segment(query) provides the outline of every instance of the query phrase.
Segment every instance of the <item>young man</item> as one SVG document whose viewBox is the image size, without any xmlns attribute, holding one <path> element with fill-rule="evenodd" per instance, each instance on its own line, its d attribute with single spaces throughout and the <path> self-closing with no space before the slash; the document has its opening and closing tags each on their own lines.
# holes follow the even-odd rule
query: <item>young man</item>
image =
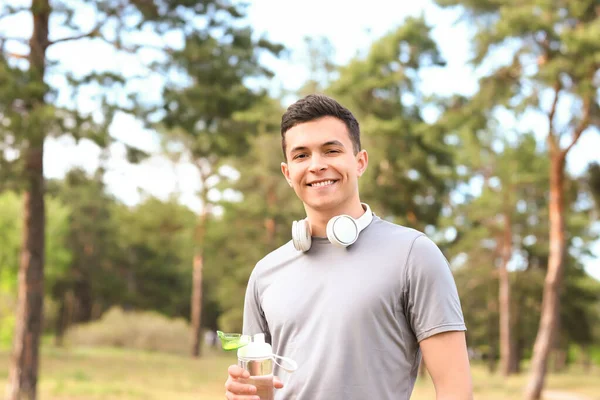
<svg viewBox="0 0 600 400">
<path fill-rule="evenodd" d="M 369 165 L 367 152 L 361 149 L 359 125 L 351 112 L 332 99 L 321 95 L 309 95 L 290 106 L 282 117 L 281 132 L 285 161 L 281 165 L 283 175 L 305 206 L 307 219 L 293 223 L 292 240 L 260 260 L 250 276 L 245 299 L 243 334 L 265 333 L 276 354 L 294 359 L 299 368 L 287 377 L 285 385 L 278 379 L 275 383 L 277 399 L 317 400 L 389 399 L 406 400 L 410 398 L 416 378 L 421 354 L 433 381 L 438 399 L 472 400 L 470 369 L 464 333 L 466 329 L 455 284 L 446 260 L 437 246 L 421 232 L 381 220 L 359 199 L 358 180 Z M 237 381 L 248 373 L 235 365 L 229 367 L 229 377 L 225 385 L 227 399 L 253 399 L 257 388 Z"/>
</svg>

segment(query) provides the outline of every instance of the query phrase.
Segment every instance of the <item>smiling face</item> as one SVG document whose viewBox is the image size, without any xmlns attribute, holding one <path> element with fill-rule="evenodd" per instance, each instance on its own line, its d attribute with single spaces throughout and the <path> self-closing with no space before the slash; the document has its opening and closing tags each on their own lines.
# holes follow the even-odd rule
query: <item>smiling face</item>
<svg viewBox="0 0 600 400">
<path fill-rule="evenodd" d="M 307 213 L 311 211 L 328 215 L 345 214 L 350 214 L 360 203 L 358 191 L 358 179 L 364 172 L 368 163 L 367 153 L 363 150 L 355 154 L 353 150 L 353 145 L 344 122 L 334 117 L 327 116 L 312 121 L 301 123 L 291 128 L 285 133 L 287 162 L 281 164 L 282 171 L 288 182 L 298 196 L 304 203 Z"/>
</svg>

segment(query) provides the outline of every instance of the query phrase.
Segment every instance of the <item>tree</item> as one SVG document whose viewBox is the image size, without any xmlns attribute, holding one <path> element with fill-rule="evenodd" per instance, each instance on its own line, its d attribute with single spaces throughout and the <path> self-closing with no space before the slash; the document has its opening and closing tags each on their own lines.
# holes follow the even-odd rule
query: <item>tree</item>
<svg viewBox="0 0 600 400">
<path fill-rule="evenodd" d="M 191 317 L 193 333 L 191 353 L 194 358 L 200 355 L 202 296 L 205 240 L 208 220 L 211 213 L 211 202 L 209 194 L 214 185 L 223 177 L 220 168 L 225 157 L 242 155 L 248 148 L 248 136 L 252 133 L 245 129 L 245 125 L 234 118 L 236 113 L 246 111 L 267 95 L 261 90 L 251 89 L 247 83 L 248 79 L 262 80 L 271 76 L 271 72 L 259 64 L 258 57 L 263 51 L 277 55 L 283 48 L 264 40 L 254 40 L 250 28 L 235 28 L 233 22 L 219 39 L 201 34 L 187 36 L 183 50 L 172 53 L 176 64 L 189 80 L 189 85 L 182 87 L 178 85 L 168 86 L 164 92 L 164 105 L 160 113 L 161 121 L 157 126 L 165 134 L 171 153 L 179 153 L 180 160 L 192 163 L 198 174 L 200 187 L 198 196 L 202 206 L 195 230 L 195 251 L 193 259 L 193 283 L 191 301 Z M 236 9 L 235 20 L 243 14 Z"/>
<path fill-rule="evenodd" d="M 347 65 L 339 68 L 339 77 L 325 90 L 340 100 L 354 112 L 361 123 L 363 147 L 369 150 L 369 167 L 361 180 L 361 193 L 380 215 L 422 230 L 428 225 L 435 224 L 454 181 L 453 164 L 453 153 L 449 144 L 445 142 L 445 131 L 439 126 L 425 120 L 424 110 L 442 105 L 420 93 L 419 75 L 424 69 L 438 67 L 444 64 L 436 44 L 430 36 L 430 28 L 422 18 L 408 18 L 404 23 L 373 43 L 366 56 L 354 59 Z"/>
<path fill-rule="evenodd" d="M 500 349 L 500 374 L 519 372 L 520 360 L 528 354 L 539 325 L 540 303 L 549 254 L 548 243 L 548 182 L 544 172 L 549 161 L 537 147 L 533 135 L 519 135 L 516 142 L 490 148 L 481 149 L 479 158 L 466 149 L 464 156 L 473 160 L 479 159 L 486 172 L 481 193 L 465 193 L 465 200 L 453 207 L 452 213 L 442 220 L 442 226 L 454 227 L 456 233 L 448 248 L 460 293 L 470 293 L 462 298 L 466 321 L 469 327 L 468 345 L 485 356 L 492 372 L 496 370 L 494 361 Z M 566 201 L 568 212 L 565 216 L 567 226 L 569 254 L 560 310 L 560 322 L 557 326 L 557 339 L 553 345 L 554 367 L 559 370 L 565 366 L 570 345 L 588 346 L 594 335 L 590 328 L 597 319 L 597 296 L 590 290 L 593 286 L 584 279 L 584 272 L 578 260 L 589 251 L 589 246 L 593 238 L 589 225 L 591 210 L 581 202 L 584 191 L 578 180 L 570 178 L 567 182 Z M 510 270 L 506 264 L 505 239 L 507 231 L 511 233 Z M 500 295 L 503 285 L 509 286 L 510 301 Z M 507 230 L 507 213 L 510 224 Z M 480 172 L 472 176 L 480 178 Z"/>
<path fill-rule="evenodd" d="M 98 307 L 98 299 L 102 290 L 106 274 L 110 274 L 113 267 L 111 258 L 114 254 L 116 234 L 119 230 L 113 223 L 111 216 L 112 207 L 116 200 L 107 194 L 103 181 L 103 169 L 98 169 L 91 177 L 82 169 L 76 168 L 68 171 L 63 180 L 51 180 L 47 182 L 48 194 L 59 199 L 70 206 L 68 246 L 71 256 L 68 272 L 58 277 L 49 287 L 49 293 L 57 303 L 58 311 L 55 322 L 56 334 L 56 343 L 61 345 L 64 331 L 72 324 L 89 322 L 103 310 Z"/>
<path fill-rule="evenodd" d="M 112 273 L 107 272 L 99 277 L 95 293 L 99 296 L 95 301 L 100 302 L 104 311 L 115 304 L 126 310 L 154 310 L 171 317 L 188 317 L 190 308 L 189 295 L 192 286 L 189 278 L 191 271 L 189 260 L 193 254 L 193 232 L 196 215 L 187 207 L 180 204 L 173 198 L 164 201 L 150 197 L 133 207 L 117 204 L 111 208 L 111 225 L 117 228 L 114 233 L 116 247 L 110 255 L 110 265 Z"/>
<path fill-rule="evenodd" d="M 329 39 L 325 37 L 305 37 L 304 40 L 306 50 L 306 58 L 307 68 L 309 72 L 309 78 L 299 90 L 299 94 L 303 96 L 324 91 L 331 83 L 337 67 L 333 59 L 335 53 L 335 49 Z"/>
<path fill-rule="evenodd" d="M 462 6 L 468 16 L 472 18 L 478 29 L 474 37 L 475 51 L 473 63 L 480 64 L 494 54 L 496 49 L 505 44 L 504 50 L 511 49 L 513 56 L 508 65 L 497 66 L 487 75 L 503 85 L 498 99 L 490 98 L 489 107 L 502 106 L 517 114 L 532 109 L 544 115 L 547 121 L 546 139 L 549 161 L 550 196 L 549 200 L 550 248 L 539 329 L 534 347 L 530 380 L 526 390 L 526 398 L 530 400 L 539 399 L 544 385 L 548 356 L 552 346 L 560 305 L 560 291 L 566 254 L 564 185 L 566 156 L 584 132 L 597 125 L 600 109 L 597 98 L 598 82 L 595 76 L 599 67 L 597 56 L 600 52 L 600 44 L 597 40 L 598 12 L 596 2 L 592 0 L 564 1 L 549 3 L 542 3 L 534 1 L 503 1 L 491 3 L 479 0 L 436 0 L 437 4 L 444 6 Z M 578 105 L 572 112 L 563 112 L 563 106 L 569 103 Z"/>
<path fill-rule="evenodd" d="M 280 117 L 283 112 L 281 104 L 275 99 L 265 98 L 250 109 L 236 115 L 236 119 L 246 124 L 247 131 L 253 133 L 248 142 L 249 146 L 248 151 L 244 156 L 229 159 L 227 163 L 238 171 L 239 175 L 235 180 L 224 181 L 217 187 L 225 193 L 233 192 L 237 195 L 225 197 L 217 204 L 223 209 L 222 217 L 213 221 L 209 238 L 210 248 L 207 255 L 211 263 L 207 270 L 207 294 L 218 305 L 221 312 L 217 322 L 221 329 L 235 332 L 242 330 L 243 295 L 251 272 L 256 263 L 267 254 L 290 240 L 292 221 L 303 218 L 305 213 L 301 202 L 282 176 L 280 164 L 284 159 L 281 145 L 280 126 Z"/>
<path fill-rule="evenodd" d="M 159 52 L 156 63 L 140 67 L 144 76 L 162 60 L 168 65 L 171 48 L 167 45 L 149 45 L 148 43 L 168 43 L 168 37 L 174 33 L 184 36 L 220 34 L 219 30 L 229 21 L 227 16 L 238 17 L 239 11 L 227 1 L 208 0 L 195 2 L 161 1 L 78 2 L 58 2 L 51 4 L 49 0 L 32 0 L 30 7 L 12 7 L 3 3 L 0 13 L 0 18 L 8 18 L 28 13 L 33 21 L 32 37 L 0 38 L 0 118 L 0 143 L 18 155 L 7 158 L 4 150 L 0 155 L 3 175 L 5 166 L 9 166 L 16 181 L 21 181 L 24 194 L 24 229 L 19 278 L 19 297 L 17 309 L 16 332 L 7 390 L 9 399 L 35 399 L 38 373 L 39 343 L 42 318 L 44 267 L 44 228 L 45 220 L 43 156 L 46 137 L 69 134 L 78 139 L 87 137 L 103 148 L 114 139 L 107 132 L 117 109 L 132 111 L 141 101 L 139 96 L 127 96 L 127 90 L 120 92 L 126 100 L 120 101 L 119 97 L 101 93 L 99 116 L 79 112 L 76 104 L 59 106 L 57 99 L 58 88 L 49 86 L 47 75 L 60 61 L 47 58 L 49 48 L 83 40 L 108 45 L 114 51 L 130 54 L 132 61 L 144 48 Z M 121 70 L 84 73 L 82 77 L 68 71 L 65 78 L 75 96 L 82 84 L 90 83 L 102 88 L 116 89 L 130 77 Z M 90 8 L 94 14 L 93 26 L 79 26 L 75 17 Z M 58 37 L 53 33 L 59 24 L 63 30 L 71 30 L 72 35 Z M 16 44 L 26 45 L 29 49 L 27 55 L 13 50 Z M 128 147 L 130 157 L 140 156 L 140 152 Z M 144 30 L 145 35 L 130 35 L 140 30 Z"/>
<path fill-rule="evenodd" d="M 474 148 L 469 148 L 468 142 L 463 139 L 460 143 L 465 143 L 463 155 L 459 161 L 461 165 L 468 166 L 468 176 L 472 184 L 478 178 L 482 183 L 482 193 L 476 196 L 467 195 L 465 201 L 455 208 L 450 225 L 458 231 L 453 244 L 454 252 L 458 250 L 477 263 L 485 263 L 499 287 L 497 300 L 489 297 L 488 301 L 498 304 L 499 328 L 500 371 L 505 377 L 518 371 L 517 346 L 513 332 L 515 325 L 509 264 L 517 259 L 528 241 L 543 234 L 544 230 L 537 221 L 544 218 L 547 208 L 538 206 L 536 202 L 543 198 L 547 188 L 545 176 L 541 173 L 546 169 L 547 161 L 537 148 L 535 137 L 531 134 L 517 135 L 513 143 L 505 136 L 488 130 L 482 132 Z M 483 249 L 484 254 L 479 254 L 476 249 Z M 520 268 L 528 266 L 521 263 Z M 490 305 L 489 309 L 497 309 Z"/>
</svg>

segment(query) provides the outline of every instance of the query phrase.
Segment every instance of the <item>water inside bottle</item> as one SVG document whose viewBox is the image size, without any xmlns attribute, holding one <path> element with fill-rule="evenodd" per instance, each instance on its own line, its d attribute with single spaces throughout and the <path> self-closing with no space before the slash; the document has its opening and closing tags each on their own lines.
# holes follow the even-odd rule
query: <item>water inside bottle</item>
<svg viewBox="0 0 600 400">
<path fill-rule="evenodd" d="M 240 381 L 256 386 L 257 390 L 256 395 L 260 397 L 261 400 L 274 400 L 273 374 L 257 376 L 252 376 L 248 379 L 240 379 Z"/>
</svg>

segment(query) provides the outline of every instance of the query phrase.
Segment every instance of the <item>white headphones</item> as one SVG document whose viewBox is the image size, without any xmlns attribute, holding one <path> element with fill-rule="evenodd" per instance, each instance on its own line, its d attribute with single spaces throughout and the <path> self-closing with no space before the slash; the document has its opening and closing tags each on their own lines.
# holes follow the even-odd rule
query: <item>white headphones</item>
<svg viewBox="0 0 600 400">
<path fill-rule="evenodd" d="M 369 225 L 373 219 L 373 215 L 369 206 L 365 203 L 361 203 L 365 210 L 364 214 L 357 219 L 355 219 L 348 215 L 341 215 L 331 218 L 328 222 L 326 230 L 328 240 L 333 244 L 340 247 L 346 247 L 352 244 L 358 239 L 359 233 Z M 310 225 L 307 219 L 298 221 L 294 221 L 292 227 L 292 238 L 293 244 L 296 250 L 305 252 L 309 250 L 312 242 Z"/>
</svg>

